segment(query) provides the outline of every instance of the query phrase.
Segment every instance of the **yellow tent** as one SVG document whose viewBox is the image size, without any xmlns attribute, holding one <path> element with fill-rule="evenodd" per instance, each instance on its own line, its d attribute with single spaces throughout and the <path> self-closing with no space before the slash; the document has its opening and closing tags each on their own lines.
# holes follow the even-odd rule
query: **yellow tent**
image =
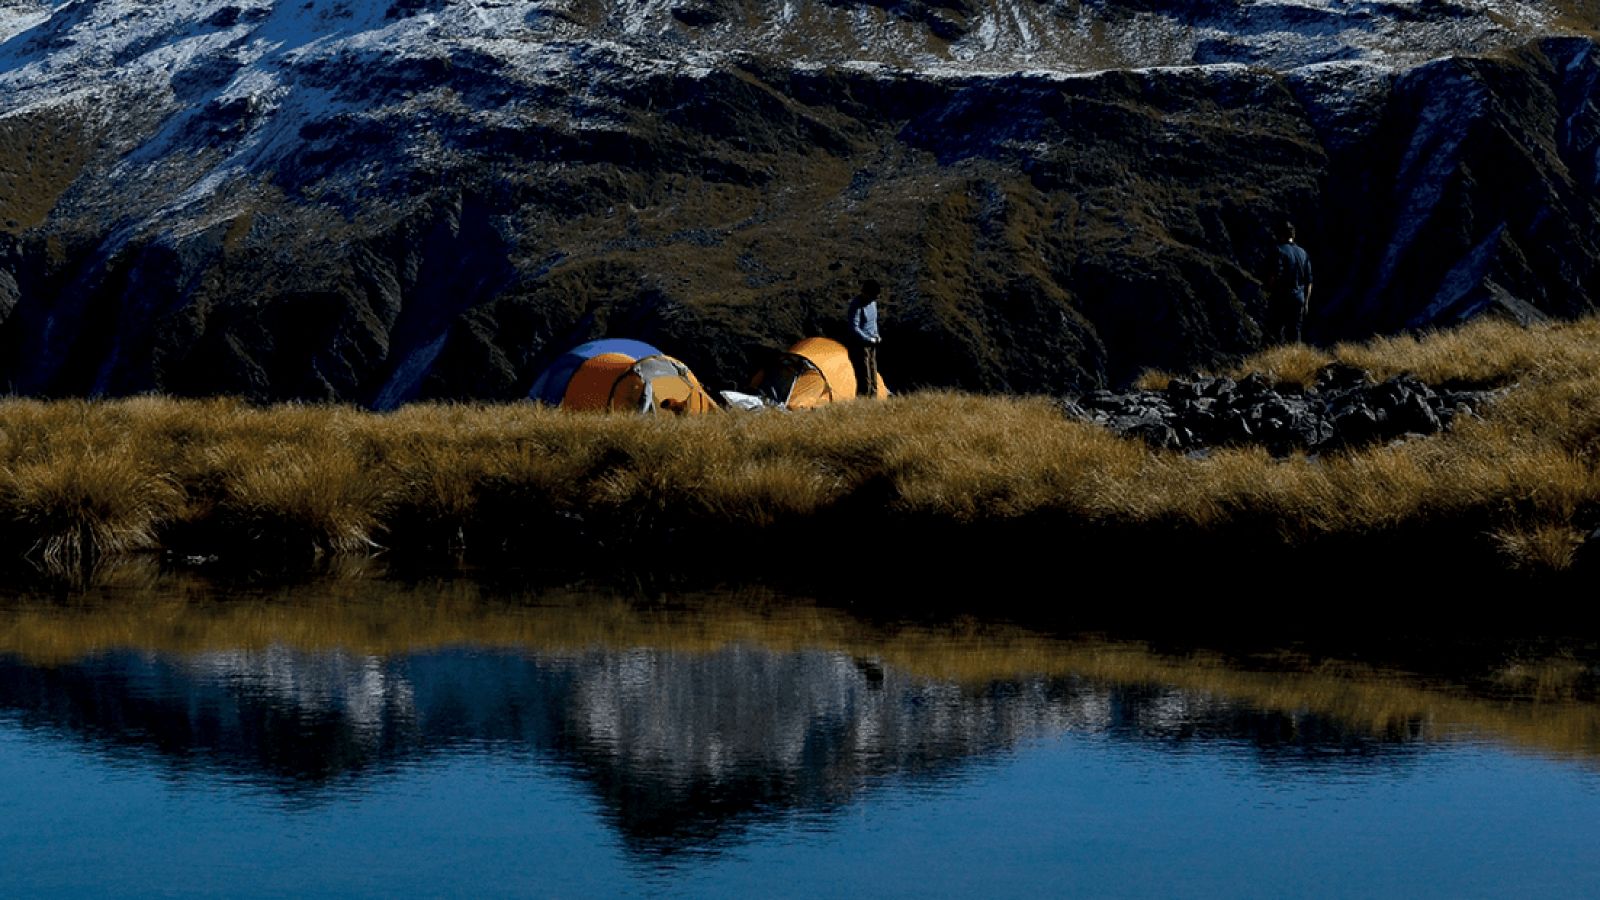
<svg viewBox="0 0 1600 900">
<path fill-rule="evenodd" d="M 833 402 L 849 401 L 856 398 L 857 378 L 848 348 L 840 342 L 825 337 L 810 337 L 797 342 L 751 379 L 751 390 L 790 409 L 807 409 Z M 875 395 L 881 398 L 889 395 L 880 371 Z"/>
</svg>

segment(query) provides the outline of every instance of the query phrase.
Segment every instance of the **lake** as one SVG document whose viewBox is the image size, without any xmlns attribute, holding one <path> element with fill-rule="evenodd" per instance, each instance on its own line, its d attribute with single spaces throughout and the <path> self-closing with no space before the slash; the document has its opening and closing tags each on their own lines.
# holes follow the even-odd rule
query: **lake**
<svg viewBox="0 0 1600 900">
<path fill-rule="evenodd" d="M 1600 641 L 1564 634 L 1384 633 L 1158 628 L 1147 620 L 1083 629 L 1068 615 L 1002 613 L 989 601 L 918 608 L 912 600 L 862 605 L 753 586 L 691 591 L 543 588 L 458 577 L 402 580 L 357 572 L 291 584 L 221 583 L 184 573 L 140 572 L 81 592 L 10 597 L 0 612 L 0 895 L 321 896 L 863 895 L 916 896 L 1600 896 Z"/>
</svg>

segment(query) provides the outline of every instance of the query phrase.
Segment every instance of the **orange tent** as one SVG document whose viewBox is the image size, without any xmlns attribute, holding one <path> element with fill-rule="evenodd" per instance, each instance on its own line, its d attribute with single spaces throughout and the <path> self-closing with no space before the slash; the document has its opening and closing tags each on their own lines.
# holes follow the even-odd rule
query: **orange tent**
<svg viewBox="0 0 1600 900">
<path fill-rule="evenodd" d="M 678 414 L 698 414 L 720 409 L 685 364 L 641 342 L 622 339 L 607 339 L 582 345 L 564 354 L 541 374 L 530 391 L 531 398 L 569 410 L 606 411 L 668 412 Z"/>
</svg>

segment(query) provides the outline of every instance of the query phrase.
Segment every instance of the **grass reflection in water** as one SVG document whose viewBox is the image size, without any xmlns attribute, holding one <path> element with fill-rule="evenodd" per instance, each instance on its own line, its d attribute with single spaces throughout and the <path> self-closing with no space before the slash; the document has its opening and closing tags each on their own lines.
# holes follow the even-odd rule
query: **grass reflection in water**
<svg viewBox="0 0 1600 900">
<path fill-rule="evenodd" d="M 201 577 L 164 575 L 110 583 L 72 599 L 25 598 L 0 606 L 0 652 L 34 668 L 64 667 L 109 651 L 130 650 L 177 658 L 234 653 L 340 654 L 375 662 L 462 647 L 556 661 L 586 655 L 611 659 L 617 684 L 626 684 L 628 653 L 688 660 L 736 651 L 777 657 L 804 654 L 847 664 L 868 683 L 891 676 L 967 693 L 1002 691 L 1048 679 L 1074 679 L 1127 692 L 1163 691 L 1283 717 L 1283 729 L 1312 716 L 1364 737 L 1389 741 L 1440 741 L 1465 731 L 1530 751 L 1590 761 L 1600 758 L 1600 651 L 1589 641 L 1476 641 L 1469 647 L 1375 647 L 1365 640 L 1319 647 L 1233 639 L 1153 642 L 1121 634 L 1082 634 L 964 618 L 936 621 L 857 616 L 828 605 L 759 588 L 638 600 L 582 589 L 504 591 L 465 578 L 409 583 L 356 575 L 288 586 L 221 589 Z"/>
</svg>

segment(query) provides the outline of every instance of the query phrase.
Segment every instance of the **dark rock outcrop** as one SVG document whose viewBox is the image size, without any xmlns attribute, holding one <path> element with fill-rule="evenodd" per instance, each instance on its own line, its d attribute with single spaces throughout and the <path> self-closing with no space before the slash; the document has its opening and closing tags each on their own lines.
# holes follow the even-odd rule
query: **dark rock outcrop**
<svg viewBox="0 0 1600 900">
<path fill-rule="evenodd" d="M 1461 416 L 1473 416 L 1495 396 L 1495 391 L 1436 389 L 1405 373 L 1378 383 L 1362 370 L 1335 362 L 1323 369 L 1310 390 L 1297 385 L 1275 384 L 1257 372 L 1236 381 L 1227 377 L 1175 378 L 1162 390 L 1098 391 L 1059 403 L 1069 417 L 1100 424 L 1126 436 L 1142 439 L 1155 448 L 1194 452 L 1222 446 L 1260 445 L 1279 456 L 1298 451 L 1315 453 L 1440 432 Z"/>
</svg>

